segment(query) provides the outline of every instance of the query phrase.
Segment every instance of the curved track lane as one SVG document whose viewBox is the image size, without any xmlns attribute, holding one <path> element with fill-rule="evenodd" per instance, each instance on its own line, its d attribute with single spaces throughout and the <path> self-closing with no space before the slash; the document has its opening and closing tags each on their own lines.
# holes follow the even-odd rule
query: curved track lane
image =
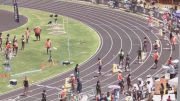
<svg viewBox="0 0 180 101">
<path fill-rule="evenodd" d="M 152 48 L 152 43 L 159 38 L 156 34 L 149 31 L 147 25 L 144 20 L 141 19 L 126 13 L 116 11 L 109 9 L 105 9 L 93 7 L 85 5 L 78 4 L 52 0 L 48 0 L 44 1 L 40 0 L 20 0 L 19 3 L 20 6 L 30 8 L 42 10 L 47 11 L 66 16 L 73 18 L 82 22 L 86 24 L 98 32 L 102 42 L 100 47 L 96 54 L 87 61 L 80 66 L 81 76 L 82 81 L 83 85 L 83 92 L 91 93 L 91 90 L 95 88 L 95 84 L 98 79 L 100 80 L 104 92 L 108 90 L 108 85 L 113 84 L 117 84 L 117 74 L 109 75 L 111 72 L 112 63 L 118 63 L 117 54 L 121 48 L 127 53 L 125 54 L 129 53 L 132 59 L 131 64 L 131 73 L 133 82 L 136 82 L 136 79 L 139 77 L 145 78 L 148 73 L 154 75 L 158 73 L 163 70 L 160 67 L 154 71 L 149 68 L 154 66 L 152 56 L 151 58 L 151 53 L 153 53 Z M 143 38 L 146 36 L 149 39 L 150 43 L 148 52 L 147 57 L 142 64 L 136 64 L 137 52 L 138 48 L 142 45 Z M 60 87 L 64 84 L 64 79 L 74 72 L 70 71 L 69 72 L 61 74 L 53 78 L 46 81 L 39 83 L 42 85 L 54 87 Z M 30 88 L 29 92 L 28 97 L 21 98 L 19 101 L 40 101 L 42 91 L 45 87 L 40 87 L 34 84 Z M 164 50 L 162 48 L 172 47 L 166 46 L 167 41 L 161 40 L 161 48 L 158 50 L 161 55 L 159 64 L 164 64 L 167 60 L 172 54 L 172 51 Z M 58 101 L 57 95 L 58 91 L 57 89 L 50 89 L 46 88 L 47 90 L 47 100 Z M 103 75 L 97 78 L 93 78 L 97 73 L 97 65 L 96 63 L 99 56 L 103 59 L 103 67 L 102 69 Z M 7 99 L 16 97 L 22 93 L 22 89 L 9 93 L 1 96 L 0 95 L 0 99 Z M 124 72 L 124 75 L 127 75 L 129 73 Z M 154 32 L 158 30 L 155 27 Z"/>
</svg>

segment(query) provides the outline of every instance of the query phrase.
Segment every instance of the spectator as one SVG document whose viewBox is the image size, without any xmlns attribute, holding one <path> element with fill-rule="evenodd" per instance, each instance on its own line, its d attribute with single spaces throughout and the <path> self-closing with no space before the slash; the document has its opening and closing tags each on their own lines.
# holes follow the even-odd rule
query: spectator
<svg viewBox="0 0 180 101">
<path fill-rule="evenodd" d="M 40 41 L 41 30 L 42 29 L 38 26 L 34 28 L 34 32 L 36 37 L 37 42 L 39 40 Z"/>
<path fill-rule="evenodd" d="M 46 101 L 46 90 L 43 90 L 42 96 L 42 100 L 40 101 Z"/>
<path fill-rule="evenodd" d="M 167 101 L 172 101 L 170 96 L 169 95 Z"/>
<path fill-rule="evenodd" d="M 29 87 L 29 80 L 28 82 L 26 75 L 23 82 L 24 87 L 24 91 L 23 95 L 26 96 L 27 96 L 28 89 Z"/>
<path fill-rule="evenodd" d="M 111 101 L 111 99 L 110 92 L 107 92 L 107 97 L 106 95 L 107 101 Z"/>
</svg>

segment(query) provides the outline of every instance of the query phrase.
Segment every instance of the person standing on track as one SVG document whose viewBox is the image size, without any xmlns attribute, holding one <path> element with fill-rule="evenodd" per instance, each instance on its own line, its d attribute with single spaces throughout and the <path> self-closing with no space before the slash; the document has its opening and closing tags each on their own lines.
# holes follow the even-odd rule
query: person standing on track
<svg viewBox="0 0 180 101">
<path fill-rule="evenodd" d="M 124 85 L 123 76 L 120 70 L 118 73 L 118 77 L 119 85 L 121 89 L 121 92 L 123 95 L 124 91 Z"/>
<path fill-rule="evenodd" d="M 127 79 L 127 84 L 128 90 L 128 92 L 131 86 L 132 86 L 131 83 L 131 75 L 130 74 L 128 75 L 126 81 Z"/>
<path fill-rule="evenodd" d="M 79 65 L 77 63 L 74 70 L 74 74 L 76 79 L 79 78 L 80 74 L 79 69 Z"/>
<path fill-rule="evenodd" d="M 156 40 L 155 43 L 153 45 L 155 51 L 158 50 L 158 44 Z"/>
<path fill-rule="evenodd" d="M 36 37 L 37 42 L 39 40 L 40 41 L 41 28 L 38 26 L 34 28 L 34 32 Z"/>
<path fill-rule="evenodd" d="M 121 62 L 123 66 L 124 57 L 124 53 L 122 49 L 121 50 L 118 55 L 119 57 L 119 67 L 121 64 Z"/>
<path fill-rule="evenodd" d="M 128 53 L 125 60 L 125 72 L 130 71 L 130 58 L 131 59 Z M 127 69 L 128 67 L 129 69 L 129 70 Z"/>
<path fill-rule="evenodd" d="M 24 88 L 24 90 L 23 95 L 26 96 L 27 96 L 29 85 L 29 80 L 28 82 L 26 75 L 23 82 Z"/>
<path fill-rule="evenodd" d="M 42 100 L 40 101 L 46 101 L 46 90 L 43 90 L 42 95 Z"/>
<path fill-rule="evenodd" d="M 62 90 L 60 92 L 60 96 L 59 94 L 60 101 L 68 101 L 66 100 L 67 98 L 67 93 L 64 87 L 65 86 L 62 86 Z"/>
<path fill-rule="evenodd" d="M 171 41 L 172 46 L 173 50 L 175 50 L 176 38 L 173 34 Z"/>
<path fill-rule="evenodd" d="M 52 43 L 50 39 L 48 38 L 45 43 L 45 46 L 47 50 L 47 54 L 49 54 L 49 52 L 52 46 Z"/>
<path fill-rule="evenodd" d="M 101 59 L 99 57 L 98 59 L 98 63 L 97 61 L 98 67 L 98 72 L 100 76 L 101 74 L 102 64 L 103 64 Z"/>
<path fill-rule="evenodd" d="M 74 93 L 75 89 L 75 86 L 76 80 L 74 76 L 74 74 L 71 74 L 70 82 L 71 84 L 71 89 Z"/>
<path fill-rule="evenodd" d="M 101 95 L 101 88 L 100 81 L 98 79 L 96 86 L 96 95 Z"/>
<path fill-rule="evenodd" d="M 143 51 L 146 52 L 147 52 L 148 41 L 146 37 L 144 37 L 143 44 Z"/>
<path fill-rule="evenodd" d="M 155 64 L 155 68 L 152 69 L 155 69 L 157 68 L 158 61 L 159 59 L 159 55 L 157 50 L 156 49 L 153 55 L 154 62 Z"/>
<path fill-rule="evenodd" d="M 137 52 L 138 54 L 138 62 L 139 64 L 142 60 L 142 52 L 141 47 L 140 47 Z"/>
<path fill-rule="evenodd" d="M 81 93 L 82 91 L 82 84 L 79 77 L 78 79 L 77 77 L 77 93 Z"/>
<path fill-rule="evenodd" d="M 0 31 L 0 51 L 2 51 L 2 41 L 3 43 L 2 38 L 2 33 Z"/>
<path fill-rule="evenodd" d="M 29 41 L 30 33 L 30 31 L 28 27 L 27 28 L 25 32 L 26 39 L 26 43 L 30 42 Z"/>
</svg>

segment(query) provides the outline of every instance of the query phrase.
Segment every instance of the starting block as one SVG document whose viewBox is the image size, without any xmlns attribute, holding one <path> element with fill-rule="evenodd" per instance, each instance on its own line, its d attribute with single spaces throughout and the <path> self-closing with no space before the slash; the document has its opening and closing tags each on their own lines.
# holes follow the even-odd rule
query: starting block
<svg viewBox="0 0 180 101">
<path fill-rule="evenodd" d="M 122 71 L 117 64 L 113 64 L 112 68 L 112 72 L 115 73 L 119 72 L 119 71 L 123 72 Z"/>
</svg>

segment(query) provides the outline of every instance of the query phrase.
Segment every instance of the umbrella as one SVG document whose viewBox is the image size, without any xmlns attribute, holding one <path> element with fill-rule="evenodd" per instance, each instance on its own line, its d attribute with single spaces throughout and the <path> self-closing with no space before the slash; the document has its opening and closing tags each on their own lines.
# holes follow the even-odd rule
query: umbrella
<svg viewBox="0 0 180 101">
<path fill-rule="evenodd" d="M 152 76 L 150 75 L 145 76 L 148 78 L 149 78 Z"/>
<path fill-rule="evenodd" d="M 120 86 L 116 85 L 111 85 L 109 86 L 108 87 L 108 88 L 113 89 L 120 89 Z"/>
<path fill-rule="evenodd" d="M 170 12 L 170 9 L 166 8 L 162 8 L 163 11 L 166 12 Z"/>
<path fill-rule="evenodd" d="M 176 59 L 171 62 L 175 64 L 179 63 L 179 61 L 180 60 Z"/>
<path fill-rule="evenodd" d="M 174 85 L 175 86 L 179 85 L 178 84 L 178 77 L 176 77 L 172 79 L 167 82 L 172 86 Z"/>
</svg>

